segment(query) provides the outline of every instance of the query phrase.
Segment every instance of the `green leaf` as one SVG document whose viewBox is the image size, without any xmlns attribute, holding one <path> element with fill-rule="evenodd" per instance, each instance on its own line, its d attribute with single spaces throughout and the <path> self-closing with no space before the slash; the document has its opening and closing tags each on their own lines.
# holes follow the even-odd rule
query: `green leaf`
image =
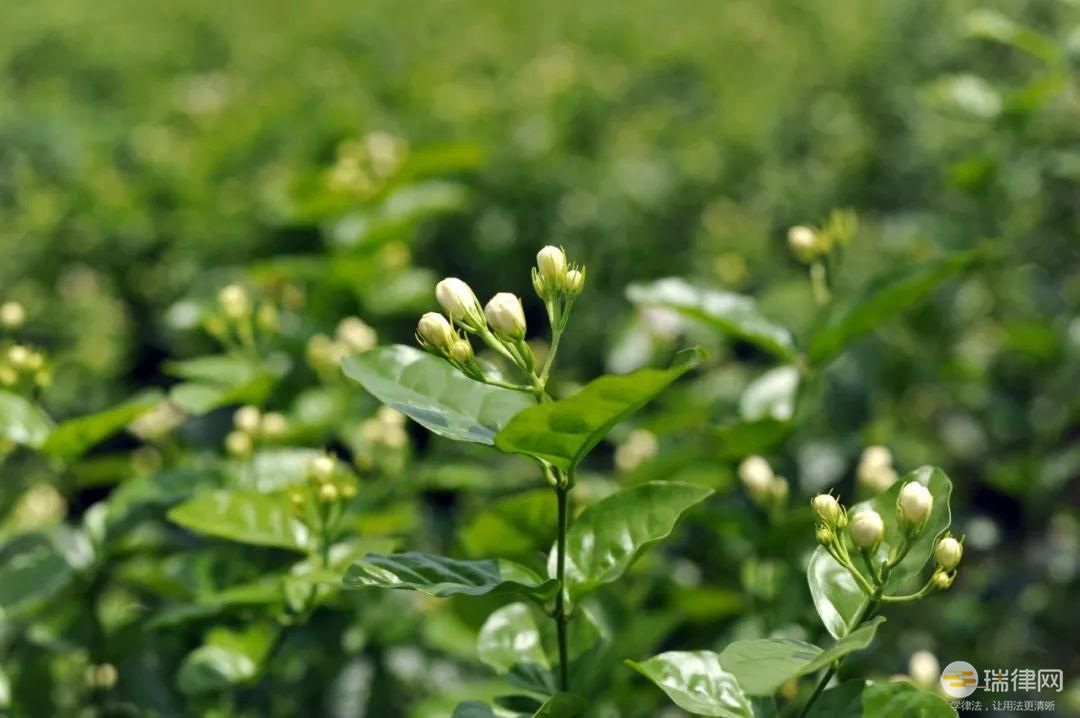
<svg viewBox="0 0 1080 718">
<path fill-rule="evenodd" d="M 717 427 L 715 433 L 717 452 L 724 458 L 743 458 L 750 454 L 768 454 L 794 431 L 794 423 L 770 418 L 762 418 L 757 420 L 740 422 Z"/>
<path fill-rule="evenodd" d="M 643 549 L 669 536 L 680 515 L 712 494 L 712 489 L 696 485 L 662 482 L 650 482 L 617 492 L 588 507 L 575 518 L 567 532 L 566 579 L 570 599 L 575 601 L 601 585 L 619 579 Z M 553 550 L 549 558 L 549 573 L 554 576 L 555 554 Z"/>
<path fill-rule="evenodd" d="M 221 406 L 243 403 L 261 403 L 269 393 L 278 377 L 285 373 L 288 365 L 261 364 L 239 357 L 228 355 L 210 355 L 166 364 L 166 371 L 173 375 L 188 380 L 172 387 L 169 394 L 171 400 L 186 412 L 193 415 L 201 415 Z"/>
<path fill-rule="evenodd" d="M 467 701 L 457 705 L 451 718 L 495 718 L 495 715 L 491 707 L 479 701 Z"/>
<path fill-rule="evenodd" d="M 196 532 L 243 543 L 305 551 L 309 544 L 310 537 L 306 526 L 291 514 L 288 503 L 283 496 L 260 494 L 252 491 L 218 490 L 200 494 L 169 511 L 168 518 L 179 525 Z"/>
<path fill-rule="evenodd" d="M 739 403 L 740 413 L 744 421 L 757 421 L 765 419 L 771 419 L 779 421 L 789 421 L 794 415 L 796 397 L 799 381 L 799 370 L 792 366 L 783 366 L 769 370 L 756 379 L 744 390 Z"/>
<path fill-rule="evenodd" d="M 589 706 L 589 702 L 579 695 L 567 693 L 559 693 L 552 696 L 533 714 L 533 718 L 575 718 L 582 715 Z"/>
<path fill-rule="evenodd" d="M 957 712 L 948 702 L 933 693 L 920 689 L 908 682 L 897 682 L 879 683 L 853 679 L 825 691 L 812 706 L 805 718 L 893 718 L 898 715 L 907 718 L 956 718 Z"/>
<path fill-rule="evenodd" d="M 528 568 L 509 561 L 495 559 L 466 561 L 416 552 L 404 552 L 395 554 L 369 554 L 362 560 L 351 565 L 344 578 L 345 585 L 355 588 L 374 587 L 415 590 L 434 596 L 470 595 L 475 596 L 496 593 L 518 593 L 546 599 L 554 595 L 559 583 L 552 579 L 544 580 Z"/>
<path fill-rule="evenodd" d="M 65 586 L 74 575 L 70 563 L 50 538 L 44 534 L 34 533 L 15 536 L 0 548 L 0 614 L 49 599 Z"/>
<path fill-rule="evenodd" d="M 140 416 L 154 407 L 161 401 L 161 395 L 154 390 L 143 394 L 109 410 L 75 418 L 60 423 L 49 435 L 42 448 L 43 452 L 67 462 L 74 460 L 98 443 L 125 427 Z"/>
<path fill-rule="evenodd" d="M 547 693 L 552 689 L 550 665 L 541 640 L 541 632 L 527 603 L 512 603 L 497 610 L 490 615 L 481 628 L 477 640 L 477 658 L 501 675 L 510 673 L 516 684 L 522 687 Z"/>
<path fill-rule="evenodd" d="M 196 649 L 186 657 L 178 672 L 178 686 L 184 694 L 205 693 L 249 682 L 256 678 L 262 663 L 277 637 L 277 629 L 266 625 L 254 624 L 241 633 L 223 629 L 216 629 L 210 632 L 204 645 Z"/>
<path fill-rule="evenodd" d="M 867 647 L 872 641 L 877 629 L 885 618 L 877 617 L 838 641 L 831 648 L 824 650 L 815 645 L 796 640 L 776 639 L 766 639 L 738 641 L 728 645 L 719 656 L 720 665 L 735 677 L 748 695 L 771 695 L 790 679 L 816 672 L 841 657 Z"/>
<path fill-rule="evenodd" d="M 717 290 L 696 287 L 679 278 L 667 278 L 646 284 L 633 284 L 628 287 L 626 293 L 629 300 L 640 305 L 670 308 L 686 316 L 703 322 L 723 333 L 754 344 L 760 348 L 784 360 L 795 357 L 796 351 L 790 330 L 770 320 L 760 313 L 754 300 L 748 296 Z"/>
<path fill-rule="evenodd" d="M 872 281 L 862 295 L 837 304 L 830 311 L 824 322 L 811 339 L 808 353 L 811 363 L 820 365 L 835 357 L 852 342 L 894 316 L 898 315 L 917 303 L 935 289 L 971 265 L 979 255 L 976 251 L 954 254 L 896 270 Z"/>
<path fill-rule="evenodd" d="M 495 438 L 495 446 L 504 451 L 540 458 L 565 471 L 571 470 L 616 425 L 654 398 L 673 382 L 696 365 L 699 358 L 698 352 L 682 353 L 673 366 L 666 370 L 644 369 L 625 375 L 600 377 L 587 384 L 580 392 L 562 400 L 533 405 L 514 416 Z"/>
<path fill-rule="evenodd" d="M 39 449 L 46 441 L 53 428 L 53 423 L 49 416 L 36 404 L 18 394 L 0 390 L 0 438 L 6 439 L 16 444 Z"/>
<path fill-rule="evenodd" d="M 726 718 L 754 718 L 750 702 L 735 677 L 722 668 L 717 654 L 707 651 L 683 652 L 674 651 L 660 654 L 640 663 L 627 660 L 627 664 L 651 680 L 666 693 L 676 705 L 688 711 L 699 715 Z"/>
<path fill-rule="evenodd" d="M 347 358 L 342 362 L 342 369 L 347 377 L 359 383 L 380 401 L 400 411 L 435 433 L 453 440 L 492 444 L 496 435 L 515 414 L 535 403 L 529 394 L 479 383 L 465 376 L 447 362 L 417 349 L 402 345 L 378 348 Z"/>
<path fill-rule="evenodd" d="M 853 506 L 848 513 L 852 516 L 862 508 L 871 508 L 881 515 L 885 527 L 883 540 L 877 551 L 875 560 L 880 564 L 903 536 L 897 521 L 896 504 L 901 487 L 909 481 L 917 481 L 927 487 L 934 498 L 934 503 L 926 524 L 905 557 L 893 570 L 886 584 L 886 596 L 918 588 L 917 581 L 926 563 L 930 559 L 937 541 L 951 523 L 949 501 L 952 485 L 947 476 L 938 468 L 926 466 L 907 474 L 886 491 L 872 499 Z M 855 616 L 859 613 L 868 599 L 848 572 L 833 559 L 823 547 L 817 547 L 806 570 L 813 601 L 819 615 L 830 634 L 837 638 L 846 635 Z M 867 576 L 871 575 L 858 549 L 851 543 L 849 534 L 844 533 L 853 562 Z"/>
</svg>

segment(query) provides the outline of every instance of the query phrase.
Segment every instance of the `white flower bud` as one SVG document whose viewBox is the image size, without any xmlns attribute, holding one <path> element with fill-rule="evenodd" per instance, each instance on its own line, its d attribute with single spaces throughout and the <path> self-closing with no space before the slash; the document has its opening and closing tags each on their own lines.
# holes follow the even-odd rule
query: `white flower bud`
<svg viewBox="0 0 1080 718">
<path fill-rule="evenodd" d="M 328 455 L 321 455 L 312 459 L 309 466 L 309 471 L 311 476 L 317 483 L 324 484 L 330 481 L 334 476 L 336 469 L 336 462 L 334 458 Z"/>
<path fill-rule="evenodd" d="M 470 343 L 467 339 L 459 339 L 451 345 L 449 353 L 451 359 L 459 364 L 464 365 L 469 364 L 474 358 L 474 353 Z"/>
<path fill-rule="evenodd" d="M 358 317 L 347 317 L 338 324 L 336 331 L 336 339 L 349 349 L 353 353 L 368 351 L 376 345 L 377 339 L 375 330 Z"/>
<path fill-rule="evenodd" d="M 247 405 L 238 409 L 233 416 L 233 421 L 235 428 L 249 434 L 253 434 L 257 432 L 259 428 L 261 419 L 261 413 L 259 409 L 252 405 Z"/>
<path fill-rule="evenodd" d="M 939 590 L 945 590 L 951 587 L 956 575 L 949 573 L 939 568 L 932 576 L 932 580 L 935 587 Z"/>
<path fill-rule="evenodd" d="M 262 435 L 268 438 L 279 438 L 285 435 L 288 430 L 288 423 L 286 418 L 281 412 L 268 412 L 262 418 L 260 425 L 260 431 Z"/>
<path fill-rule="evenodd" d="M 225 316 L 235 321 L 245 319 L 250 315 L 252 308 L 250 297 L 244 288 L 236 284 L 232 284 L 220 289 L 218 296 L 218 302 Z"/>
<path fill-rule="evenodd" d="M 925 689 L 931 689 L 938 683 L 941 670 L 940 663 L 934 654 L 925 650 L 921 650 L 912 654 L 909 660 L 908 673 L 914 683 Z"/>
<path fill-rule="evenodd" d="M 832 496 L 828 494 L 819 494 L 813 498 L 811 503 L 812 507 L 821 519 L 824 525 L 832 528 L 838 526 L 843 515 L 843 510 L 840 506 L 838 501 Z"/>
<path fill-rule="evenodd" d="M 8 360 L 12 366 L 18 369 L 29 368 L 29 364 L 31 353 L 27 348 L 21 345 L 13 345 L 8 351 Z"/>
<path fill-rule="evenodd" d="M 865 448 L 861 454 L 859 463 L 860 467 L 872 468 L 891 467 L 893 464 L 893 457 L 890 451 L 887 447 L 880 445 L 872 445 Z"/>
<path fill-rule="evenodd" d="M 502 292 L 495 295 L 488 303 L 485 308 L 485 314 L 487 321 L 495 332 L 501 337 L 517 340 L 523 339 L 526 332 L 526 325 L 521 299 L 510 293 Z"/>
<path fill-rule="evenodd" d="M 552 246 L 546 246 L 537 253 L 537 267 L 540 277 L 548 289 L 559 290 L 566 287 L 567 260 L 564 251 L 560 248 Z"/>
<path fill-rule="evenodd" d="M 811 259 L 818 249 L 819 244 L 816 232 L 812 229 L 808 227 L 799 225 L 792 227 L 788 230 L 787 239 L 789 248 L 800 260 L 805 261 Z"/>
<path fill-rule="evenodd" d="M 339 496 L 339 493 L 335 485 L 331 483 L 323 483 L 318 490 L 318 498 L 321 503 L 331 503 L 337 500 Z"/>
<path fill-rule="evenodd" d="M 226 436 L 225 443 L 226 449 L 228 453 L 234 456 L 246 456 L 252 453 L 253 445 L 251 435 L 242 431 L 232 431 Z"/>
<path fill-rule="evenodd" d="M 884 525 L 882 517 L 875 511 L 868 509 L 864 509 L 854 514 L 850 520 L 849 530 L 855 545 L 862 549 L 872 550 L 880 543 L 884 532 Z"/>
<path fill-rule="evenodd" d="M 903 486 L 898 497 L 898 509 L 901 522 L 912 528 L 920 528 L 929 516 L 933 503 L 933 498 L 928 489 L 918 482 L 912 481 Z"/>
<path fill-rule="evenodd" d="M 9 329 L 15 329 L 21 326 L 24 322 L 26 317 L 26 313 L 22 304 L 14 301 L 9 301 L 0 305 L 0 326 Z"/>
<path fill-rule="evenodd" d="M 417 335 L 422 345 L 428 348 L 444 354 L 448 352 L 454 340 L 454 332 L 450 323 L 443 315 L 433 312 L 423 314 L 418 324 Z"/>
<path fill-rule="evenodd" d="M 389 406 L 383 405 L 378 408 L 375 415 L 376 419 L 386 427 L 404 427 L 406 417 L 403 413 Z"/>
<path fill-rule="evenodd" d="M 963 546 L 959 541 L 951 536 L 945 536 L 936 545 L 934 554 L 937 562 L 944 570 L 949 571 L 956 569 L 962 557 L 963 551 Z"/>
<path fill-rule="evenodd" d="M 478 300 L 469 285 L 457 278 L 449 277 L 439 282 L 436 287 L 436 299 L 451 318 L 460 322 L 470 329 L 479 330 L 484 324 L 484 316 Z"/>
<path fill-rule="evenodd" d="M 583 291 L 585 279 L 584 270 L 572 269 L 566 273 L 565 283 L 567 292 L 572 296 L 577 296 Z"/>
<path fill-rule="evenodd" d="M 767 491 L 774 476 L 772 469 L 764 458 L 759 456 L 751 456 L 742 461 L 738 468 L 738 476 L 750 492 L 755 495 L 759 495 Z"/>
</svg>

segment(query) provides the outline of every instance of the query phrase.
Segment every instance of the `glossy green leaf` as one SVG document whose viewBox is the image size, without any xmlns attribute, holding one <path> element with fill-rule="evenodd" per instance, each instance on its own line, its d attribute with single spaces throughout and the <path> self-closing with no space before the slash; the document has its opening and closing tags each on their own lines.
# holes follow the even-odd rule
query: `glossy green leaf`
<svg viewBox="0 0 1080 718">
<path fill-rule="evenodd" d="M 552 696 L 533 714 L 533 718 L 575 718 L 584 714 L 590 705 L 586 699 L 578 695 L 567 693 L 559 693 Z"/>
<path fill-rule="evenodd" d="M 921 689 L 907 682 L 875 682 L 852 680 L 827 690 L 815 701 L 805 718 L 893 718 L 900 716 L 907 718 L 956 718 L 957 712 L 949 703 L 937 695 Z"/>
<path fill-rule="evenodd" d="M 901 539 L 903 533 L 897 523 L 896 502 L 902 486 L 909 481 L 916 481 L 928 487 L 935 501 L 926 524 L 906 556 L 893 570 L 886 584 L 886 595 L 900 593 L 919 588 L 918 580 L 931 556 L 938 537 L 949 527 L 951 520 L 949 501 L 952 485 L 947 476 L 940 469 L 926 466 L 907 474 L 886 491 L 870 500 L 850 507 L 849 516 L 864 508 L 872 508 L 882 516 L 885 527 L 884 538 L 876 554 L 878 564 L 884 560 Z M 831 635 L 838 638 L 847 634 L 852 620 L 859 613 L 867 598 L 850 574 L 832 558 L 824 548 L 818 547 L 812 556 L 806 573 L 817 612 Z M 868 576 L 869 572 L 858 550 L 850 541 L 850 537 L 845 532 L 853 562 Z"/>
<path fill-rule="evenodd" d="M 531 395 L 480 383 L 468 378 L 445 361 L 420 350 L 402 344 L 374 349 L 345 359 L 342 368 L 346 376 L 359 383 L 380 401 L 400 411 L 435 433 L 453 440 L 492 444 L 496 435 L 516 413 L 535 404 Z"/>
<path fill-rule="evenodd" d="M 390 555 L 373 553 L 350 566 L 344 578 L 345 585 L 355 588 L 372 587 L 415 590 L 437 597 L 456 595 L 482 595 L 494 593 L 518 593 L 548 599 L 555 593 L 558 583 L 554 579 L 545 580 L 527 568 L 509 561 L 493 559 L 489 560 L 466 561 L 416 552 L 404 552 Z"/>
<path fill-rule="evenodd" d="M 65 461 L 71 461 L 77 458 L 98 443 L 124 428 L 133 421 L 159 403 L 161 397 L 158 392 L 147 392 L 109 410 L 67 420 L 59 424 L 49 435 L 42 448 L 43 452 Z"/>
<path fill-rule="evenodd" d="M 0 390 L 0 438 L 6 439 L 16 444 L 33 448 L 40 448 L 46 441 L 53 428 L 53 423 L 49 416 L 36 404 L 20 395 Z"/>
<path fill-rule="evenodd" d="M 504 451 L 540 458 L 565 471 L 571 470 L 617 424 L 639 409 L 697 364 L 699 353 L 692 351 L 682 353 L 672 367 L 666 370 L 644 369 L 625 375 L 600 377 L 587 384 L 580 392 L 562 400 L 533 405 L 514 416 L 495 438 L 495 446 Z"/>
<path fill-rule="evenodd" d="M 853 341 L 916 304 L 935 289 L 971 265 L 979 255 L 975 251 L 949 255 L 919 264 L 903 267 L 871 281 L 863 294 L 835 305 L 811 339 L 808 353 L 810 361 L 815 364 L 822 364 L 835 357 Z"/>
<path fill-rule="evenodd" d="M 782 359 L 791 359 L 797 353 L 791 333 L 788 329 L 764 316 L 751 297 L 723 291 L 696 287 L 679 278 L 666 278 L 651 283 L 630 285 L 626 292 L 628 299 L 636 304 L 669 308 L 689 317 L 703 322 L 723 333 L 753 344 Z"/>
<path fill-rule="evenodd" d="M 531 664 L 545 668 L 550 666 L 541 643 L 541 634 L 527 603 L 512 603 L 497 610 L 490 615 L 481 628 L 477 640 L 477 655 L 480 661 L 491 667 L 499 674 L 505 674 L 518 664 Z"/>
<path fill-rule="evenodd" d="M 785 683 L 793 678 L 813 673 L 845 655 L 867 647 L 872 641 L 877 629 L 885 618 L 877 617 L 838 641 L 835 645 L 826 650 L 805 642 L 787 639 L 765 639 L 738 641 L 728 645 L 719 656 L 720 665 L 737 679 L 740 685 L 748 695 L 772 695 Z"/>
<path fill-rule="evenodd" d="M 219 690 L 252 681 L 259 674 L 260 666 L 276 639 L 278 629 L 258 623 L 241 632 L 217 628 L 208 635 L 206 643 L 193 651 L 186 657 L 179 670 L 177 678 L 178 686 L 183 693 L 196 694 Z"/>
<path fill-rule="evenodd" d="M 15 536 L 0 548 L 0 614 L 49 599 L 65 586 L 74 575 L 70 563 L 51 539 L 44 534 L 34 533 Z"/>
<path fill-rule="evenodd" d="M 292 515 L 288 502 L 283 496 L 236 490 L 218 490 L 200 494 L 169 511 L 168 519 L 195 532 L 243 543 L 292 549 L 303 552 L 309 544 L 310 536 L 306 526 Z"/>
<path fill-rule="evenodd" d="M 451 718 L 495 718 L 495 715 L 491 707 L 479 701 L 467 701 L 457 705 Z"/>
<path fill-rule="evenodd" d="M 650 482 L 616 492 L 588 507 L 574 519 L 567 534 L 566 577 L 568 593 L 574 602 L 600 585 L 619 579 L 643 549 L 669 536 L 680 515 L 712 494 L 712 489 L 695 485 L 663 482 Z M 554 576 L 555 554 L 553 550 L 549 560 L 549 572 Z"/>
<path fill-rule="evenodd" d="M 682 652 L 673 651 L 660 654 L 642 662 L 627 661 L 627 664 L 647 677 L 663 690 L 676 705 L 694 714 L 724 718 L 754 718 L 750 702 L 734 676 L 723 669 L 717 654 L 707 651 Z"/>
<path fill-rule="evenodd" d="M 171 388 L 169 395 L 171 400 L 186 412 L 193 415 L 200 415 L 222 406 L 243 403 L 261 403 L 272 388 L 277 378 L 287 370 L 287 362 L 279 365 L 273 363 L 259 364 L 245 358 L 228 355 L 210 355 L 166 364 L 166 372 L 187 380 Z"/>
</svg>

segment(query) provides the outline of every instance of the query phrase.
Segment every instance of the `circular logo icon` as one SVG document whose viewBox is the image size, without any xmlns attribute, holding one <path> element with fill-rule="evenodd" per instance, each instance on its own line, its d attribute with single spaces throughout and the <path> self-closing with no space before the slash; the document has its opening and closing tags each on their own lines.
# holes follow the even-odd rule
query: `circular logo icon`
<svg viewBox="0 0 1080 718">
<path fill-rule="evenodd" d="M 976 669 L 970 663 L 963 661 L 954 661 L 945 666 L 940 679 L 940 684 L 944 692 L 949 696 L 955 698 L 964 698 L 972 694 L 978 686 L 978 675 Z"/>
</svg>

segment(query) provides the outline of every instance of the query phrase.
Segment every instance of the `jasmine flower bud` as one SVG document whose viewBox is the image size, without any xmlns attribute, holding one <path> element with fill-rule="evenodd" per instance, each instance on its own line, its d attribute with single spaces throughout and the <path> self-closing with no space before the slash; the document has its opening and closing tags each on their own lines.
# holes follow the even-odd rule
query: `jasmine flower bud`
<svg viewBox="0 0 1080 718">
<path fill-rule="evenodd" d="M 461 365 L 466 365 L 473 361 L 474 357 L 474 353 L 469 341 L 463 338 L 453 342 L 450 348 L 449 356 L 455 362 Z"/>
<path fill-rule="evenodd" d="M 328 455 L 321 455 L 312 459 L 309 467 L 309 471 L 312 478 L 319 484 L 327 484 L 333 477 L 336 470 L 336 462 L 334 458 Z"/>
<path fill-rule="evenodd" d="M 583 290 L 585 279 L 585 274 L 584 270 L 572 269 L 566 273 L 566 291 L 572 296 L 578 296 Z"/>
<path fill-rule="evenodd" d="M 934 586 L 939 590 L 946 590 L 951 586 L 955 578 L 955 573 L 951 573 L 939 568 L 939 569 L 934 572 L 932 579 Z"/>
<path fill-rule="evenodd" d="M 760 496 L 767 492 L 774 477 L 773 471 L 766 460 L 759 456 L 749 456 L 739 466 L 737 472 L 740 479 L 753 496 Z"/>
<path fill-rule="evenodd" d="M 376 345 L 377 337 L 374 329 L 358 317 L 351 316 L 341 320 L 336 329 L 336 339 L 353 353 L 360 353 L 371 349 Z"/>
<path fill-rule="evenodd" d="M 288 423 L 286 418 L 281 412 L 268 412 L 262 418 L 260 425 L 260 431 L 263 436 L 270 438 L 279 438 L 285 435 L 288 430 Z"/>
<path fill-rule="evenodd" d="M 953 571 L 958 565 L 962 557 L 963 549 L 962 543 L 950 535 L 946 535 L 936 545 L 934 554 L 937 562 L 945 571 Z"/>
<path fill-rule="evenodd" d="M 788 230 L 787 239 L 789 248 L 792 252 L 800 261 L 807 262 L 818 252 L 819 244 L 817 234 L 813 229 L 800 225 L 792 227 Z"/>
<path fill-rule="evenodd" d="M 897 504 L 900 521 L 910 529 L 915 530 L 920 529 L 929 515 L 933 504 L 933 498 L 928 489 L 918 482 L 912 481 L 903 486 L 899 495 Z"/>
<path fill-rule="evenodd" d="M 833 532 L 827 525 L 819 525 L 816 529 L 815 535 L 816 539 L 820 545 L 825 546 L 831 545 L 835 537 Z"/>
<path fill-rule="evenodd" d="M 259 428 L 261 417 L 261 413 L 258 408 L 252 405 L 246 405 L 237 410 L 233 416 L 233 421 L 235 428 L 249 434 L 253 434 L 257 432 Z"/>
<path fill-rule="evenodd" d="M 250 455 L 253 449 L 253 443 L 250 434 L 239 430 L 230 432 L 226 437 L 225 442 L 226 449 L 229 454 L 240 457 Z"/>
<path fill-rule="evenodd" d="M 18 369 L 27 368 L 30 360 L 31 353 L 27 348 L 21 345 L 13 345 L 8 351 L 8 360 L 12 366 Z"/>
<path fill-rule="evenodd" d="M 537 253 L 537 267 L 539 275 L 545 286 L 556 290 L 566 287 L 567 260 L 564 251 L 560 248 L 552 246 L 546 246 Z"/>
<path fill-rule="evenodd" d="M 218 302 L 225 316 L 234 321 L 245 319 L 251 314 L 252 309 L 251 300 L 244 288 L 236 284 L 232 284 L 220 289 L 218 296 Z"/>
<path fill-rule="evenodd" d="M 443 315 L 433 312 L 428 312 L 423 315 L 418 323 L 417 336 L 419 343 L 426 349 L 444 355 L 448 353 L 455 338 L 455 333 L 450 323 Z"/>
<path fill-rule="evenodd" d="M 526 331 L 526 324 L 521 299 L 510 293 L 502 292 L 495 295 L 488 303 L 485 308 L 485 315 L 488 322 L 497 335 L 504 339 L 520 340 L 524 338 Z"/>
<path fill-rule="evenodd" d="M 336 486 L 331 483 L 323 483 L 318 490 L 318 497 L 321 503 L 331 503 L 337 500 L 339 496 L 339 493 Z"/>
<path fill-rule="evenodd" d="M 861 549 L 874 550 L 882 539 L 884 531 L 883 519 L 877 512 L 870 509 L 864 509 L 851 516 L 849 530 L 854 543 Z"/>
<path fill-rule="evenodd" d="M 941 672 L 940 664 L 936 656 L 929 651 L 921 650 L 912 654 L 909 660 L 908 673 L 914 683 L 928 690 L 933 688 L 938 682 Z"/>
<path fill-rule="evenodd" d="M 819 494 L 812 499 L 811 503 L 812 507 L 821 519 L 824 525 L 831 528 L 836 527 L 844 527 L 841 522 L 844 518 L 844 512 L 839 503 L 834 497 L 828 494 Z"/>
<path fill-rule="evenodd" d="M 436 287 L 436 299 L 453 320 L 457 321 L 472 331 L 478 331 L 483 328 L 485 324 L 484 315 L 479 302 L 472 290 L 466 283 L 457 278 L 449 277 L 439 282 Z"/>
<path fill-rule="evenodd" d="M 22 304 L 14 301 L 9 301 L 0 305 L 0 326 L 9 329 L 15 329 L 21 326 L 25 322 L 26 313 Z"/>
</svg>

